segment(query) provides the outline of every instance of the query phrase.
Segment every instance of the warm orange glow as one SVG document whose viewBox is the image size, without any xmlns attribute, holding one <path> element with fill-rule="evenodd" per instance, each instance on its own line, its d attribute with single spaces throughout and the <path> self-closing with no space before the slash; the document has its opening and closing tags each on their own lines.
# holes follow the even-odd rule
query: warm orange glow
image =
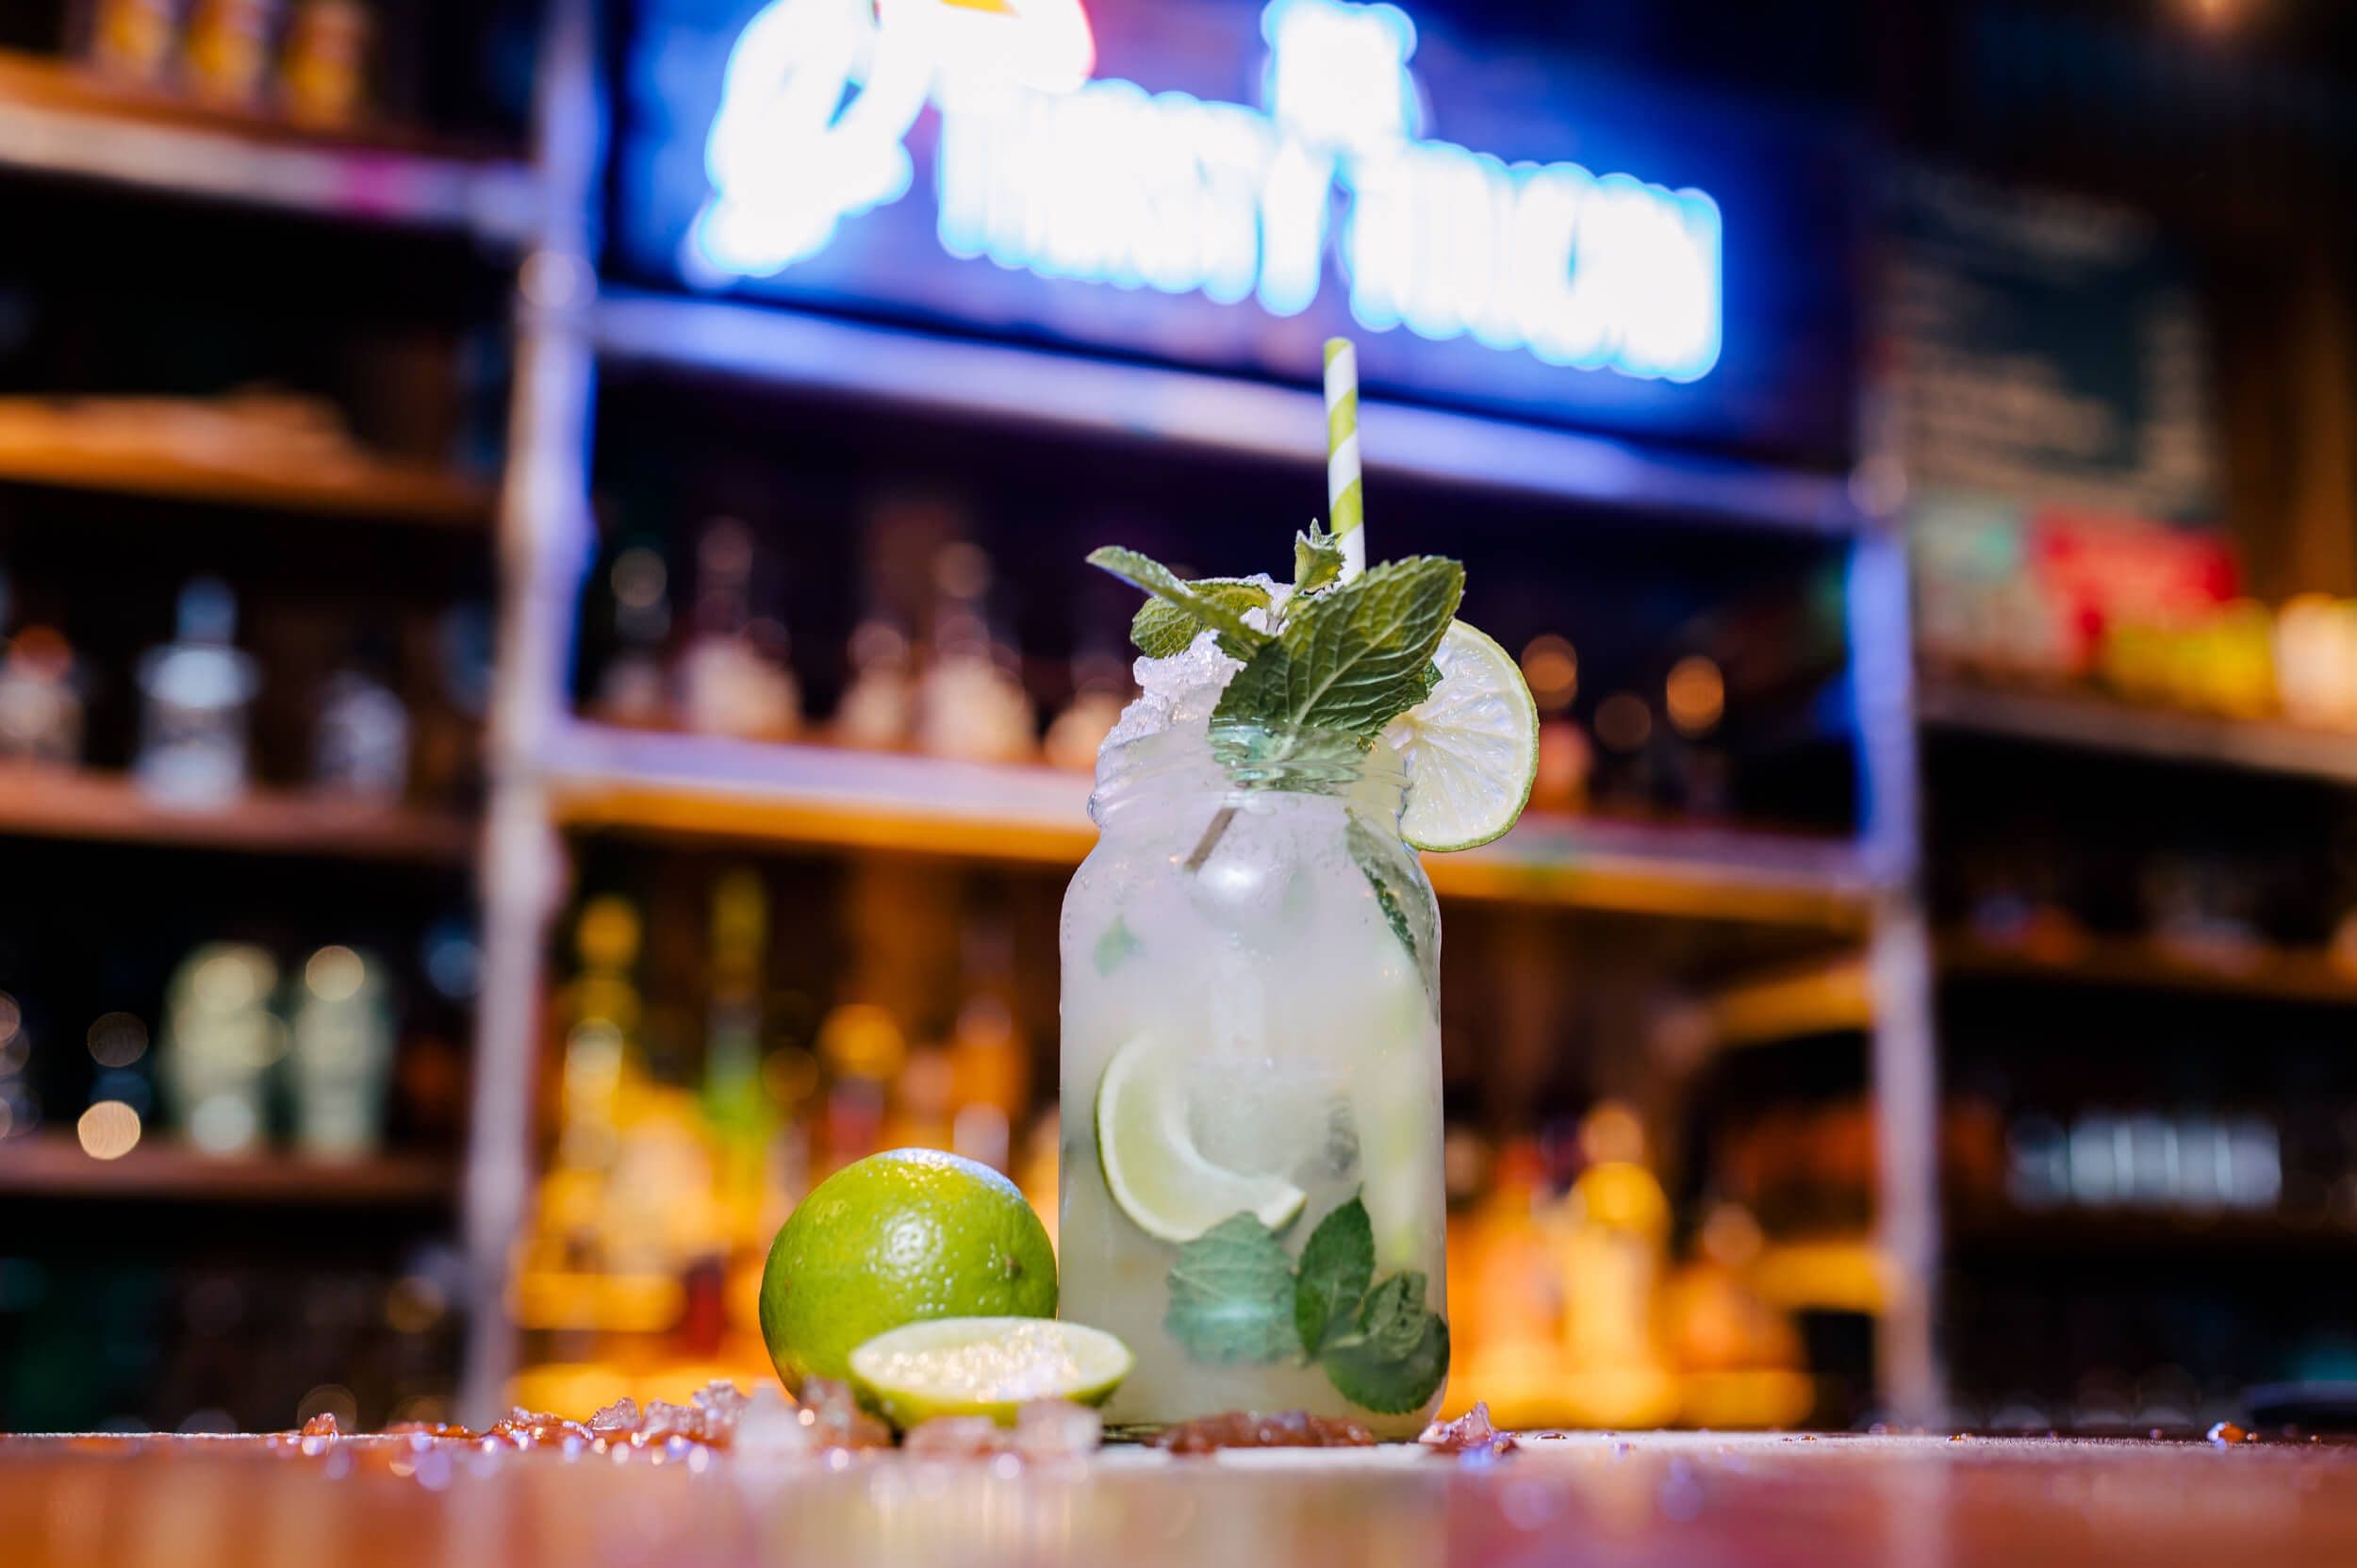
<svg viewBox="0 0 2357 1568">
<path fill-rule="evenodd" d="M 93 1159 L 107 1161 L 118 1159 L 131 1152 L 140 1142 L 142 1129 L 140 1115 L 128 1105 L 116 1099 L 95 1102 L 83 1113 L 76 1125 L 77 1137 L 83 1150 Z"/>
<path fill-rule="evenodd" d="M 1609 750 L 1626 752 L 1641 750 L 1651 737 L 1652 715 L 1642 700 L 1631 693 L 1622 692 L 1607 697 L 1599 703 L 1594 718 L 1594 730 L 1598 741 Z"/>
<path fill-rule="evenodd" d="M 1667 711 L 1673 725 L 1682 734 L 1691 736 L 1702 734 L 1717 725 L 1723 714 L 1724 684 L 1719 667 L 1706 656 L 1692 655 L 1676 662 L 1667 679 L 1665 696 Z"/>
<path fill-rule="evenodd" d="M 1575 651 L 1568 639 L 1554 634 L 1545 634 L 1533 638 L 1525 648 L 1521 660 L 1524 675 L 1541 712 L 1557 712 L 1569 704 L 1576 694 L 1578 669 Z"/>
</svg>

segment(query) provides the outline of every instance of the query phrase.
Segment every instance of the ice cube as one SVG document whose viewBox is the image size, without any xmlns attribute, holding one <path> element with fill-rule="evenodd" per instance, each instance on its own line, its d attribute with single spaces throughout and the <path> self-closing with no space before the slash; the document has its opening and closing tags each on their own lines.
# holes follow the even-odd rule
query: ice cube
<svg viewBox="0 0 2357 1568">
<path fill-rule="evenodd" d="M 1360 1141 L 1353 1109 L 1348 1099 L 1337 1099 L 1329 1105 L 1326 1121 L 1327 1134 L 1324 1154 L 1326 1168 L 1324 1174 L 1338 1179 L 1349 1177 L 1357 1167 L 1360 1157 Z"/>
<path fill-rule="evenodd" d="M 1127 706 L 1104 744 L 1111 747 L 1161 733 L 1181 724 L 1207 723 L 1220 693 L 1243 665 L 1221 651 L 1215 633 L 1201 633 L 1186 651 L 1164 658 L 1139 657 L 1133 664 L 1133 674 L 1143 694 Z"/>
<path fill-rule="evenodd" d="M 790 1460 L 809 1453 L 817 1446 L 818 1437 L 814 1426 L 802 1423 L 800 1411 L 789 1405 L 777 1390 L 766 1387 L 758 1389 L 735 1422 L 733 1447 L 742 1462 L 756 1464 Z"/>
<path fill-rule="evenodd" d="M 1049 1399 L 1028 1402 L 1019 1408 L 1013 1442 L 1015 1451 L 1030 1461 L 1043 1461 L 1080 1458 L 1095 1450 L 1101 1442 L 1102 1422 L 1097 1411 L 1068 1400 Z"/>
</svg>

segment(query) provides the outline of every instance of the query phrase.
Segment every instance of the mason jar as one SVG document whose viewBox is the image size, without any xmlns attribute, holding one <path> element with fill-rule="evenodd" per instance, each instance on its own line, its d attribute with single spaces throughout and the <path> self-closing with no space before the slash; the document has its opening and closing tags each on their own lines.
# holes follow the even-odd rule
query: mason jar
<svg viewBox="0 0 2357 1568">
<path fill-rule="evenodd" d="M 1148 1428 L 1234 1410 L 1356 1419 L 1382 1437 L 1412 1437 L 1437 1408 L 1447 1365 L 1437 905 L 1419 861 L 1399 834 L 1407 775 L 1395 751 L 1343 734 L 1219 725 L 1177 729 L 1106 749 L 1089 808 L 1100 838 L 1071 882 L 1062 909 L 1062 1315 L 1114 1332 L 1136 1353 L 1135 1368 L 1105 1409 L 1110 1428 Z"/>
</svg>

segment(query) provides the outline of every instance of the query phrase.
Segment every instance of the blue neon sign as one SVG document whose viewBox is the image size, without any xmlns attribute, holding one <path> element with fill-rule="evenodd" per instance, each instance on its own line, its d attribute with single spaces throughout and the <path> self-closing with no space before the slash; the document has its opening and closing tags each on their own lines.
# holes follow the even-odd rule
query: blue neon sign
<svg viewBox="0 0 2357 1568">
<path fill-rule="evenodd" d="M 626 55 L 617 141 L 616 271 L 676 284 L 1254 373 L 1305 377 L 1322 336 L 1353 331 L 1371 390 L 1605 427 L 1840 454 L 1851 428 L 1847 179 L 1841 132 L 1778 111 L 1752 120 L 1691 91 L 1679 94 L 1539 54 L 1473 55 L 1397 5 L 1349 0 L 643 0 L 641 42 Z"/>
<path fill-rule="evenodd" d="M 1710 197 L 1562 163 L 1517 163 L 1419 136 L 1413 24 L 1396 6 L 1336 0 L 1271 0 L 1260 19 L 1267 49 L 1263 110 L 1090 76 L 1094 42 L 1080 0 L 770 0 L 736 39 L 705 146 L 711 191 L 687 239 L 682 268 L 708 279 L 774 275 L 822 251 L 844 223 L 909 193 L 914 172 L 904 142 L 924 107 L 939 112 L 935 205 L 942 249 L 1047 277 L 1185 293 L 1294 316 L 1316 298 L 1331 245 L 1348 280 L 1350 312 L 1361 327 L 1526 351 L 1549 364 L 1687 382 L 1706 374 L 1720 356 L 1721 216 Z"/>
</svg>

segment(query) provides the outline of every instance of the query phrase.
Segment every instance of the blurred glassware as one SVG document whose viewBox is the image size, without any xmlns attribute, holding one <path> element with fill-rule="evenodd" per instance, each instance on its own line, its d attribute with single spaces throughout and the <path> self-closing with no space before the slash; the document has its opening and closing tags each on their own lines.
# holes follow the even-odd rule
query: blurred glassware
<svg viewBox="0 0 2357 1568">
<path fill-rule="evenodd" d="M 108 78 L 141 87 L 161 87 L 171 75 L 179 51 L 182 0 L 96 0 L 91 8 L 87 53 L 93 69 Z"/>
<path fill-rule="evenodd" d="M 988 555 L 977 545 L 962 542 L 945 546 L 933 559 L 933 583 L 936 596 L 928 663 L 918 682 L 916 737 L 920 749 L 936 755 L 968 761 L 1012 763 L 1031 760 L 1037 752 L 1036 721 L 1030 701 L 1014 672 L 1015 654 L 994 640 L 984 608 L 993 572 Z"/>
<path fill-rule="evenodd" d="M 751 602 L 755 542 L 750 527 L 735 519 L 720 518 L 707 523 L 697 546 L 697 594 L 688 642 L 680 656 L 676 675 L 680 718 L 689 732 L 764 740 L 789 740 L 800 728 L 801 708 L 799 685 L 785 661 L 786 629 L 776 619 L 754 619 Z"/>
<path fill-rule="evenodd" d="M 195 0 L 186 36 L 184 78 L 194 96 L 212 104 L 243 108 L 260 107 L 266 95 L 280 8 L 277 0 Z"/>
<path fill-rule="evenodd" d="M 618 646 L 603 668 L 592 708 L 602 722 L 631 728 L 660 728 L 669 721 L 669 703 L 662 654 L 672 626 L 668 564 L 652 544 L 632 543 L 617 553 L 607 573 L 614 605 L 614 628 Z"/>
<path fill-rule="evenodd" d="M 0 1141 L 31 1135 L 41 1124 L 41 1101 L 29 1076 L 33 1041 L 20 1004 L 12 995 L 0 990 Z"/>
<path fill-rule="evenodd" d="M 194 1144 L 208 1152 L 226 1155 L 260 1147 L 266 1131 L 266 1092 L 270 1069 L 284 1052 L 285 1033 L 269 1002 L 279 982 L 276 964 L 262 948 L 235 943 L 211 943 L 195 948 L 182 962 L 167 986 L 161 1041 L 158 1048 L 158 1074 L 173 1123 Z"/>
<path fill-rule="evenodd" d="M 326 683 L 314 741 L 313 781 L 324 790 L 384 803 L 398 802 L 404 793 L 408 779 L 410 728 L 407 708 L 399 696 L 371 672 L 384 662 L 370 648 L 344 668 L 332 674 Z"/>
<path fill-rule="evenodd" d="M 281 62 L 281 98 L 288 118 L 299 124 L 321 127 L 347 127 L 362 120 L 367 105 L 374 25 L 370 8 L 359 0 L 298 0 L 288 24 Z"/>
<path fill-rule="evenodd" d="M 915 727 L 915 689 L 911 668 L 909 639 L 903 628 L 886 614 L 872 610 L 858 624 L 848 644 L 852 678 L 838 704 L 833 722 L 834 736 L 841 744 L 874 750 L 899 750 L 910 744 Z"/>
<path fill-rule="evenodd" d="M 249 708 L 259 685 L 255 661 L 230 645 L 236 630 L 236 604 L 228 586 L 217 578 L 197 577 L 185 586 L 179 598 L 176 640 L 143 653 L 137 673 L 144 698 L 134 776 L 144 790 L 173 802 L 197 805 L 224 803 L 242 794 L 247 784 Z"/>
<path fill-rule="evenodd" d="M 393 1016 L 381 963 L 343 945 L 316 949 L 304 963 L 291 1026 L 290 1062 L 296 1144 L 308 1153 L 332 1157 L 354 1157 L 372 1152 L 382 1144 L 387 1090 L 392 1065 L 394 1043 Z"/>
<path fill-rule="evenodd" d="M 1099 642 L 1084 646 L 1073 662 L 1074 695 L 1049 725 L 1043 745 L 1045 758 L 1050 765 L 1077 771 L 1094 771 L 1099 748 L 1135 690 L 1127 663 L 1117 651 Z"/>
<path fill-rule="evenodd" d="M 75 676 L 73 652 L 60 633 L 44 625 L 24 625 L 0 650 L 0 760 L 71 767 L 80 759 L 83 730 L 83 697 Z M 8 604 L 6 579 L 0 576 L 0 627 L 7 624 Z"/>
</svg>

